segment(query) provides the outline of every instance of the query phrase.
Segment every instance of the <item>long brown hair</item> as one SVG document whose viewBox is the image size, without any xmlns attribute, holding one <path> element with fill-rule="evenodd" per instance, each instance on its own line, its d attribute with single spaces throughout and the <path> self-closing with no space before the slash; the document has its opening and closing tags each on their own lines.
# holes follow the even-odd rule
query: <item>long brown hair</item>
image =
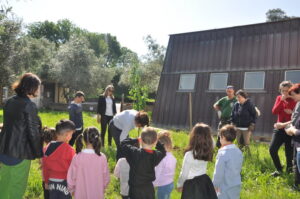
<svg viewBox="0 0 300 199">
<path fill-rule="evenodd" d="M 208 161 L 212 161 L 213 155 L 213 142 L 211 134 L 211 129 L 207 124 L 201 123 L 197 123 L 193 128 L 190 134 L 189 144 L 185 151 L 185 152 L 189 151 L 193 151 L 192 152 L 194 159 Z"/>
</svg>

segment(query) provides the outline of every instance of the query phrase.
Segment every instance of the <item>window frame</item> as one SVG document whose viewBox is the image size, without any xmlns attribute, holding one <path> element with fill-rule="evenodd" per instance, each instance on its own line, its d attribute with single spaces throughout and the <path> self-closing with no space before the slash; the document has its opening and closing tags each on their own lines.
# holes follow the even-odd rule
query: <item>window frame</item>
<svg viewBox="0 0 300 199">
<path fill-rule="evenodd" d="M 208 90 L 211 91 L 218 91 L 223 90 L 221 91 L 225 90 L 227 85 L 228 85 L 228 81 L 229 73 L 227 72 L 222 72 L 218 73 L 210 73 L 209 80 Z M 215 74 L 225 74 L 226 76 L 226 80 L 225 87 L 223 88 L 212 89 L 211 86 L 212 79 L 212 75 L 214 75 Z"/>
<path fill-rule="evenodd" d="M 195 92 L 196 81 L 197 79 L 197 74 L 195 73 L 183 73 L 179 75 L 179 79 L 177 89 L 178 92 Z M 180 88 L 181 79 L 182 75 L 194 75 L 195 79 L 194 77 L 194 82 L 193 89 L 180 89 L 179 86 Z"/>
<path fill-rule="evenodd" d="M 265 90 L 265 84 L 266 72 L 264 71 L 250 71 L 248 72 L 244 72 L 244 82 L 243 89 L 246 90 L 261 90 L 259 91 Z M 245 86 L 246 80 L 246 74 L 250 74 L 252 73 L 263 73 L 263 84 L 262 88 L 246 88 L 246 84 Z"/>
<path fill-rule="evenodd" d="M 284 80 L 286 81 L 290 81 L 292 80 L 287 80 L 286 76 L 287 78 L 287 72 L 294 72 L 295 71 L 300 72 L 300 70 L 285 70 Z M 298 82 L 291 82 L 294 83 L 300 83 Z"/>
</svg>

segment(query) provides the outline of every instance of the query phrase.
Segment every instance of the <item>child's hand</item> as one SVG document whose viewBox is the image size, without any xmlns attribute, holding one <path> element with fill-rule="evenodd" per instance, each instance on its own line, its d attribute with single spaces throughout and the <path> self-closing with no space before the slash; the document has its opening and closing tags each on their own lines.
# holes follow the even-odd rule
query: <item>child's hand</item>
<svg viewBox="0 0 300 199">
<path fill-rule="evenodd" d="M 216 193 L 219 193 L 220 192 L 220 188 L 216 187 L 215 188 Z"/>
<path fill-rule="evenodd" d="M 183 188 L 184 187 L 178 187 L 177 190 L 178 192 L 182 192 Z"/>
<path fill-rule="evenodd" d="M 44 183 L 46 184 L 43 186 L 45 186 L 45 190 L 48 190 L 49 188 L 48 183 Z"/>
</svg>

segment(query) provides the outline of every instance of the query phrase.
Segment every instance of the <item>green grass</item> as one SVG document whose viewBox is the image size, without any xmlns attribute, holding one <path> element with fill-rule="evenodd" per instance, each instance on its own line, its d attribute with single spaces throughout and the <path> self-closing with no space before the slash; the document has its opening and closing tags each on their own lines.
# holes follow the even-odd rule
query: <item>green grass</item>
<svg viewBox="0 0 300 199">
<path fill-rule="evenodd" d="M 255 143 L 253 142 L 250 147 L 251 155 L 244 153 L 244 160 L 242 172 L 242 182 L 243 182 L 241 194 L 241 199 L 293 199 L 300 198 L 300 193 L 294 191 L 291 187 L 293 183 L 293 174 L 284 174 L 283 176 L 275 178 L 270 176 L 270 173 L 275 170 L 268 151 L 268 144 Z M 41 172 L 39 166 L 39 160 L 32 161 L 32 164 L 27 189 L 25 194 L 25 198 L 32 199 L 39 198 L 43 198 L 41 182 Z M 188 142 L 188 136 L 186 132 L 173 132 L 172 136 L 174 145 L 174 149 L 173 153 L 177 159 L 177 166 L 175 178 L 175 182 L 177 182 L 178 176 L 182 165 L 183 151 Z M 39 114 L 41 117 L 43 124 L 53 128 L 57 121 L 63 118 L 68 118 L 68 114 L 66 112 L 42 111 Z M 117 179 L 112 174 L 111 177 L 111 181 L 106 192 L 106 199 L 117 199 L 121 198 L 119 195 L 119 184 Z M 111 174 L 113 170 L 115 165 L 115 147 L 101 150 L 107 155 Z M 84 113 L 84 119 L 85 127 L 90 126 L 94 126 L 99 127 L 93 114 L 88 113 Z M 214 166 L 214 162 L 208 163 L 208 175 L 212 177 Z M 171 197 L 173 199 L 179 199 L 181 194 L 174 190 Z M 280 149 L 280 157 L 283 163 L 285 162 L 284 153 L 283 149 Z M 133 130 L 130 134 L 131 137 L 136 137 L 138 132 Z M 2 121 L 2 111 L 0 111 L 0 118 Z M 217 151 L 216 149 L 215 156 Z"/>
</svg>

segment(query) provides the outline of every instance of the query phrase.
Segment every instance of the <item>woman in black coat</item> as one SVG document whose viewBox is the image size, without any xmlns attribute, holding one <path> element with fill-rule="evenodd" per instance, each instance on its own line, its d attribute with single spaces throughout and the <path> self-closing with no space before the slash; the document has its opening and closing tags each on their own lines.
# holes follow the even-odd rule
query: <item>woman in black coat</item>
<svg viewBox="0 0 300 199">
<path fill-rule="evenodd" d="M 254 126 L 256 121 L 257 115 L 256 111 L 255 106 L 248 98 L 246 92 L 242 90 L 238 90 L 236 94 L 238 102 L 236 102 L 233 108 L 231 118 L 232 123 L 236 126 L 237 130 L 237 141 L 240 148 L 241 150 L 245 145 L 247 150 L 249 150 L 250 139 L 252 131 L 254 130 Z"/>
<path fill-rule="evenodd" d="M 112 85 L 108 85 L 106 88 L 104 93 L 100 96 L 98 100 L 97 113 L 97 119 L 98 123 L 101 123 L 101 135 L 102 145 L 104 148 L 105 139 L 105 135 L 107 127 L 109 123 L 113 117 L 116 113 L 116 106 L 114 96 L 113 97 L 114 88 Z M 108 145 L 111 146 L 112 140 L 112 134 L 111 136 L 109 131 L 108 134 Z"/>
<path fill-rule="evenodd" d="M 36 105 L 29 99 L 37 97 L 41 81 L 37 76 L 31 73 L 26 73 L 21 77 L 20 81 L 14 84 L 13 88 L 16 93 L 16 95 L 8 99 L 5 104 L 3 111 L 3 127 L 0 136 L 0 161 L 2 164 L 0 167 L 0 198 L 22 198 L 26 189 L 31 160 L 42 157 L 42 145 L 41 124 Z"/>
</svg>

